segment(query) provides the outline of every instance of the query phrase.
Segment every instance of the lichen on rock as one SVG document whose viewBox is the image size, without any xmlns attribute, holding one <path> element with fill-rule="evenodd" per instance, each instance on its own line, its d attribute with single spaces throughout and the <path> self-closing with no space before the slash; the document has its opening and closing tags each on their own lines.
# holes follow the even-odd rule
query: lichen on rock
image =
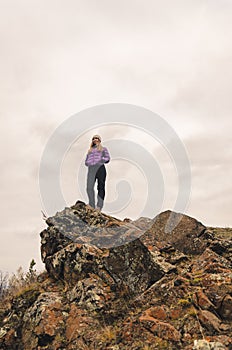
<svg viewBox="0 0 232 350">
<path fill-rule="evenodd" d="M 41 256 L 47 272 L 40 275 L 37 282 L 27 290 L 7 301 L 0 309 L 0 350 L 56 350 L 97 349 L 101 350 L 178 349 L 191 350 L 196 349 L 232 349 L 232 262 L 231 255 L 232 229 L 208 228 L 195 219 L 183 214 L 166 211 L 153 218 L 140 218 L 134 221 L 129 219 L 121 220 L 92 209 L 79 200 L 72 206 L 67 208 L 46 220 L 48 227 L 41 232 Z"/>
</svg>

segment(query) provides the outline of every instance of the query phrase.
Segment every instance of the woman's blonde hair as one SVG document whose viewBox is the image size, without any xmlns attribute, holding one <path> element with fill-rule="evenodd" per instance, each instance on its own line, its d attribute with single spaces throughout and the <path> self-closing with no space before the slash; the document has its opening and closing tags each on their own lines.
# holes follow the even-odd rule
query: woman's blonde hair
<svg viewBox="0 0 232 350">
<path fill-rule="evenodd" d="M 97 150 L 100 151 L 104 150 L 103 149 L 103 147 L 100 142 L 97 146 Z M 93 147 L 93 143 L 91 141 L 90 147 L 88 151 L 91 152 Z"/>
<path fill-rule="evenodd" d="M 99 143 L 97 146 L 97 150 L 100 151 L 104 150 L 103 149 L 103 146 L 101 144 L 101 137 L 99 135 L 95 135 L 92 137 L 97 136 L 100 142 Z M 93 141 L 91 141 L 90 147 L 88 151 L 88 153 L 92 151 L 93 145 Z"/>
</svg>

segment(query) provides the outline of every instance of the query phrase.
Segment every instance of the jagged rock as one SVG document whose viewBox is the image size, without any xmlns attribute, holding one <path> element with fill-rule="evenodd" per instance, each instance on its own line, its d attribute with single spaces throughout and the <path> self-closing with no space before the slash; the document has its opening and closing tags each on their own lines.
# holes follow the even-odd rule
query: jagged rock
<svg viewBox="0 0 232 350">
<path fill-rule="evenodd" d="M 94 344 L 94 337 L 96 340 L 96 331 L 99 327 L 98 321 L 97 321 L 96 317 L 92 317 L 87 310 L 79 308 L 75 303 L 71 303 L 70 310 L 66 319 L 66 327 L 63 336 L 66 341 L 65 349 L 70 350 L 74 350 L 79 349 L 88 350 L 92 346 L 88 346 L 88 342 L 86 342 L 86 339 L 90 339 Z"/>
<path fill-rule="evenodd" d="M 205 340 L 195 340 L 193 350 L 224 350 L 224 349 L 226 350 L 226 346 L 225 348 L 224 345 L 219 342 L 209 342 Z"/>
<path fill-rule="evenodd" d="M 32 350 L 40 346 L 46 346 L 51 344 L 54 340 L 61 332 L 64 326 L 62 298 L 58 293 L 54 292 L 41 294 L 36 301 L 33 306 L 28 309 L 23 318 L 22 338 L 22 342 L 23 348 L 28 350 Z"/>
<path fill-rule="evenodd" d="M 159 266 L 162 271 L 162 273 L 163 275 L 168 273 L 175 272 L 177 271 L 176 266 L 173 265 L 166 261 L 165 259 L 159 252 L 152 250 L 151 252 L 152 260 Z"/>
<path fill-rule="evenodd" d="M 225 257 L 230 263 L 231 266 L 232 262 L 232 244 L 231 229 L 229 228 L 209 228 L 212 233 L 210 239 L 208 240 L 210 244 L 209 243 L 209 248 L 215 252 L 219 255 Z"/>
<path fill-rule="evenodd" d="M 132 242 L 128 243 L 125 245 L 118 247 L 109 249 L 109 255 L 105 258 L 103 258 L 103 265 L 113 278 L 116 281 L 117 285 L 122 286 L 128 289 L 131 293 L 136 294 L 140 293 L 145 290 L 156 281 L 160 279 L 164 274 L 165 267 L 163 268 L 161 264 L 154 260 L 151 255 L 147 248 L 144 246 L 140 240 L 137 239 Z"/>
<path fill-rule="evenodd" d="M 140 317 L 139 320 L 144 326 L 144 327 L 148 329 L 153 333 L 157 335 L 157 336 L 166 340 L 171 340 L 175 342 L 179 342 L 181 338 L 181 334 L 175 329 L 175 327 L 166 322 L 161 321 L 153 317 L 146 314 Z"/>
<path fill-rule="evenodd" d="M 218 311 L 222 319 L 228 320 L 232 320 L 232 299 L 231 295 L 228 294 L 224 296 L 221 302 L 221 304 Z"/>
<path fill-rule="evenodd" d="M 107 215 L 95 210 L 79 200 L 73 206 L 65 208 L 62 212 L 58 212 L 53 217 L 49 217 L 45 222 L 49 225 L 48 229 L 41 232 L 42 244 L 43 244 L 42 251 L 42 256 L 55 253 L 60 244 L 53 242 L 51 246 L 50 242 L 50 238 L 53 232 L 57 237 L 57 232 L 59 232 L 59 242 L 64 246 L 65 242 L 71 241 L 79 243 L 86 243 L 103 248 L 116 247 L 127 243 L 139 237 L 143 232 L 138 223 L 136 225 L 127 220 L 123 221 Z M 45 244 L 49 240 L 49 247 Z"/>
<path fill-rule="evenodd" d="M 38 282 L 23 290 L 0 307 L 0 350 L 119 350 L 141 350 L 147 348 L 172 350 L 213 349 L 232 349 L 231 301 L 232 297 L 231 234 L 232 230 L 228 229 L 207 228 L 196 220 L 188 216 L 168 211 L 160 214 L 155 219 L 141 218 L 135 221 L 128 219 L 120 220 L 90 208 L 79 201 L 72 206 L 47 219 L 48 227 L 41 232 L 41 255 L 47 271 L 38 277 Z M 206 340 L 200 342 L 202 335 Z"/>
<path fill-rule="evenodd" d="M 102 250 L 96 247 L 83 244 L 71 243 L 53 255 L 45 258 L 46 267 L 49 272 L 54 278 L 61 279 L 72 285 L 80 280 L 84 278 L 88 278 L 91 273 L 95 274 L 103 278 L 105 282 L 109 285 L 117 287 L 121 289 L 121 287 L 126 288 L 132 293 L 136 294 L 141 292 L 163 276 L 165 268 L 162 268 L 162 264 L 155 262 L 150 253 L 147 249 L 138 239 L 123 246 Z"/>
<path fill-rule="evenodd" d="M 151 226 L 153 222 L 153 219 L 152 219 L 145 217 L 140 217 L 140 218 L 134 221 L 131 222 L 137 227 L 143 230 L 147 231 Z"/>
<path fill-rule="evenodd" d="M 77 202 L 71 209 L 67 209 L 46 220 L 50 228 L 41 232 L 41 246 L 42 258 L 45 263 L 46 268 L 50 275 L 57 279 L 61 279 L 72 285 L 84 278 L 88 278 L 91 273 L 101 276 L 110 275 L 114 282 L 105 280 L 104 282 L 116 288 L 124 288 L 133 294 L 137 294 L 143 291 L 169 271 L 175 270 L 175 266 L 167 263 L 163 258 L 152 255 L 140 240 L 135 238 L 138 231 L 136 226 L 134 235 L 131 226 L 128 228 L 127 224 L 114 218 L 98 212 L 90 209 L 81 202 Z M 100 226 L 114 227 L 122 227 L 125 229 L 123 237 L 127 237 L 127 233 L 129 230 L 129 235 L 134 237 L 133 241 L 129 241 L 125 244 L 108 248 L 102 248 L 92 245 L 96 238 L 96 229 Z M 91 245 L 78 243 L 81 230 L 87 230 L 86 225 L 91 227 Z M 67 225 L 68 235 L 64 234 L 65 225 Z M 85 236 L 90 233 L 84 231 Z"/>
<path fill-rule="evenodd" d="M 168 210 L 158 215 L 153 221 L 154 222 L 150 228 L 141 238 L 142 242 L 147 246 L 151 246 L 159 244 L 160 247 L 164 247 L 167 245 L 171 245 L 176 248 L 180 251 L 185 254 L 199 254 L 204 251 L 207 245 L 200 237 L 203 233 L 206 228 L 204 225 L 195 219 L 183 214 L 172 212 Z"/>
<path fill-rule="evenodd" d="M 204 327 L 210 331 L 215 332 L 220 332 L 220 328 L 221 322 L 218 317 L 211 312 L 207 310 L 200 310 L 198 314 L 199 319 L 201 323 L 202 323 Z"/>
<path fill-rule="evenodd" d="M 164 320 L 168 319 L 168 312 L 169 312 L 168 308 L 164 305 L 160 306 L 154 306 L 146 310 L 145 311 L 142 316 L 143 317 L 146 319 L 147 318 L 152 317 L 159 320 Z"/>
<path fill-rule="evenodd" d="M 191 271 L 193 276 L 197 276 L 192 281 L 197 281 L 200 285 L 205 291 L 204 293 L 210 301 L 214 306 L 215 311 L 220 314 L 221 317 L 226 319 L 230 318 L 229 313 L 231 316 L 230 296 L 227 303 L 227 296 L 232 295 L 232 282 L 231 265 L 226 258 L 215 253 L 211 249 L 207 248 L 191 265 Z M 223 302 L 224 298 L 226 300 L 223 308 Z"/>
<path fill-rule="evenodd" d="M 70 302 L 75 302 L 82 308 L 92 311 L 97 311 L 101 310 L 106 309 L 108 305 L 110 300 L 115 300 L 115 295 L 112 291 L 109 284 L 104 283 L 102 279 L 98 275 L 91 274 L 89 278 L 78 281 L 74 288 L 69 292 L 67 297 Z"/>
<path fill-rule="evenodd" d="M 211 302 L 202 290 L 199 290 L 194 294 L 193 299 L 197 306 L 204 310 L 214 310 L 215 308 L 214 304 Z"/>
</svg>

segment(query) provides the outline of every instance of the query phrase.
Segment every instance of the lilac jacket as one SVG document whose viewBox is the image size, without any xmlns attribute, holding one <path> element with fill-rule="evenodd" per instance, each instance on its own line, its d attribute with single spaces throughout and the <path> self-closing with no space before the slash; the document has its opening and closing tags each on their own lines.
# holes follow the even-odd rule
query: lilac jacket
<svg viewBox="0 0 232 350">
<path fill-rule="evenodd" d="M 104 146 L 102 151 L 98 151 L 97 148 L 92 148 L 92 150 L 91 152 L 87 154 L 85 162 L 86 167 L 87 166 L 92 166 L 97 164 L 101 164 L 108 163 L 110 160 L 110 156 L 108 151 L 106 147 L 105 148 Z"/>
</svg>

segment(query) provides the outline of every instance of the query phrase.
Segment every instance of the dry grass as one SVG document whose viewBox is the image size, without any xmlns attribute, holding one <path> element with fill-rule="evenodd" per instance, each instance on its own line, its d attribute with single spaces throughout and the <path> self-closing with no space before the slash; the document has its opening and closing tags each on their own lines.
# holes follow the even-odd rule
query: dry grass
<svg viewBox="0 0 232 350">
<path fill-rule="evenodd" d="M 232 239 L 232 228 L 224 227 L 226 228 L 220 227 L 207 227 L 215 236 L 216 237 L 227 240 L 228 239 Z"/>
<path fill-rule="evenodd" d="M 117 330 L 111 326 L 105 326 L 102 331 L 100 335 L 100 340 L 104 343 L 108 343 L 115 342 L 117 335 Z"/>
<path fill-rule="evenodd" d="M 10 276 L 7 274 L 4 275 L 1 271 L 0 274 L 0 301 L 1 307 L 4 307 L 5 302 L 11 298 L 20 296 L 20 295 L 25 293 L 28 291 L 32 290 L 37 289 L 38 286 L 37 281 L 37 276 L 36 270 L 34 270 L 35 263 L 34 259 L 33 259 L 30 264 L 29 270 L 28 272 L 24 272 L 21 266 L 18 268 L 17 272 Z"/>
</svg>

